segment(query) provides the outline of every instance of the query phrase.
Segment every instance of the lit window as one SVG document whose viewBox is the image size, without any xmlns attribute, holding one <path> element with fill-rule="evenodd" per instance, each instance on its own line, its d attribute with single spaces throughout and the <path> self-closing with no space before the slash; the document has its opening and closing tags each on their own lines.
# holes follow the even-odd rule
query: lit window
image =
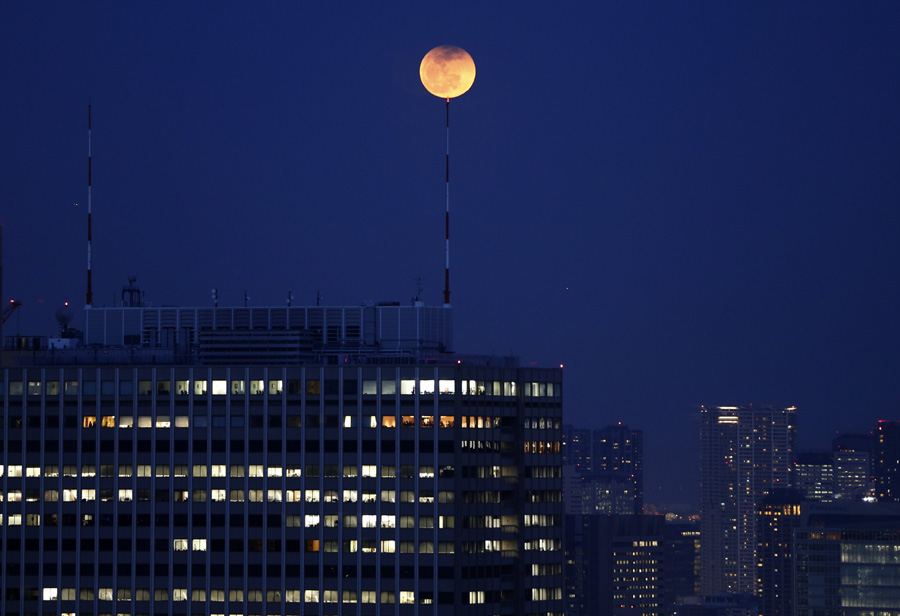
<svg viewBox="0 0 900 616">
<path fill-rule="evenodd" d="M 174 551 L 188 551 L 188 539 L 174 539 Z"/>
<path fill-rule="evenodd" d="M 343 419 L 343 427 L 346 428 L 351 428 L 353 425 L 353 416 L 351 415 L 345 415 Z"/>
<path fill-rule="evenodd" d="M 96 423 L 96 416 L 85 416 L 83 419 L 83 428 L 91 428 L 95 427 Z"/>
<path fill-rule="evenodd" d="M 152 417 L 148 416 L 139 416 L 138 419 L 138 428 L 148 428 L 152 427 Z"/>
<path fill-rule="evenodd" d="M 161 416 L 157 416 L 156 425 L 157 428 L 168 428 L 171 426 L 170 421 L 170 416 L 159 415 Z"/>
<path fill-rule="evenodd" d="M 244 394 L 245 390 L 244 381 L 242 380 L 231 380 L 231 395 L 240 395 Z"/>
<path fill-rule="evenodd" d="M 123 416 L 120 418 L 119 425 L 120 428 L 133 428 L 133 416 Z"/>
<path fill-rule="evenodd" d="M 205 395 L 207 391 L 207 381 L 203 380 L 194 381 L 194 395 Z"/>
<path fill-rule="evenodd" d="M 226 497 L 226 490 L 222 489 L 211 490 L 211 500 L 214 502 L 226 502 L 227 498 Z"/>
<path fill-rule="evenodd" d="M 249 383 L 250 395 L 260 395 L 264 393 L 264 381 L 260 380 L 251 380 Z"/>
<path fill-rule="evenodd" d="M 283 473 L 283 468 L 280 466 L 270 466 L 267 470 L 268 477 L 281 477 Z"/>
<path fill-rule="evenodd" d="M 227 381 L 223 380 L 212 380 L 212 395 L 216 396 L 221 395 L 225 395 L 227 392 Z"/>
<path fill-rule="evenodd" d="M 269 395 L 281 395 L 283 392 L 283 380 L 269 380 L 268 385 L 268 391 Z"/>
<path fill-rule="evenodd" d="M 415 389 L 415 380 L 400 380 L 400 395 L 414 395 L 416 390 Z"/>
<path fill-rule="evenodd" d="M 189 416 L 175 416 L 175 428 L 185 428 L 189 427 Z"/>
<path fill-rule="evenodd" d="M 396 428 L 396 417 L 392 415 L 386 415 L 382 417 L 382 427 L 389 428 Z"/>
<path fill-rule="evenodd" d="M 432 378 L 432 380 L 421 380 L 420 382 L 419 391 L 420 395 L 432 395 L 434 392 L 434 386 L 435 382 Z"/>
<path fill-rule="evenodd" d="M 114 428 L 116 424 L 115 416 L 103 416 L 101 420 L 101 427 L 108 428 Z"/>
</svg>

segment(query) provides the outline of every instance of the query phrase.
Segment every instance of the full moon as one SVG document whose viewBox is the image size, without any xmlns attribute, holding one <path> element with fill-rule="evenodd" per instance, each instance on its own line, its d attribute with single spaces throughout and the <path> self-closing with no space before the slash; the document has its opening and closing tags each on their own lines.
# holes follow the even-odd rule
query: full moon
<svg viewBox="0 0 900 616">
<path fill-rule="evenodd" d="M 425 88 L 433 95 L 442 98 L 456 98 L 469 90 L 474 82 L 476 71 L 473 59 L 466 51 L 456 46 L 445 45 L 436 47 L 427 53 L 420 64 L 420 78 Z"/>
</svg>

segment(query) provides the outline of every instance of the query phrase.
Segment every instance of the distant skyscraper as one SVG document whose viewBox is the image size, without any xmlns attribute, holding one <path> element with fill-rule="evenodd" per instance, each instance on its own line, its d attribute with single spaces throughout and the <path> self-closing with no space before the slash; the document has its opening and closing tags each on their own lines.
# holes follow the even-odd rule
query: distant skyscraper
<svg viewBox="0 0 900 616">
<path fill-rule="evenodd" d="M 626 480 L 630 482 L 633 499 L 633 514 L 643 514 L 643 432 L 639 430 L 632 430 L 626 425 L 620 423 L 595 430 L 592 436 L 592 446 L 591 467 L 594 472 L 607 473 L 620 473 Z"/>
<path fill-rule="evenodd" d="M 805 499 L 825 502 L 832 501 L 834 488 L 834 456 L 830 453 L 809 452 L 797 454 L 792 478 L 793 486 Z"/>
<path fill-rule="evenodd" d="M 673 522 L 667 521 L 665 525 L 664 576 L 664 603 L 668 608 L 675 604 L 680 598 L 700 596 L 700 525 L 695 522 Z"/>
<path fill-rule="evenodd" d="M 591 470 L 591 430 L 576 428 L 571 425 L 563 425 L 563 464 L 575 466 L 582 473 Z"/>
<path fill-rule="evenodd" d="M 834 494 L 837 499 L 858 498 L 872 494 L 874 490 L 871 477 L 872 473 L 872 458 L 873 436 L 869 434 L 846 434 L 835 438 L 832 442 L 834 475 Z"/>
<path fill-rule="evenodd" d="M 757 594 L 760 600 L 761 613 L 766 616 L 793 616 L 793 531 L 800 519 L 802 496 L 798 491 L 774 491 L 763 499 L 757 510 L 758 560 L 758 581 Z"/>
<path fill-rule="evenodd" d="M 755 511 L 762 498 L 773 490 L 789 486 L 790 471 L 795 445 L 795 407 L 780 409 L 769 406 L 701 407 L 700 427 L 701 489 L 701 531 L 702 591 L 705 596 L 720 593 L 752 593 L 756 591 L 757 549 L 755 527 Z"/>
<path fill-rule="evenodd" d="M 565 568 L 567 616 L 656 616 L 663 613 L 663 593 L 664 518 L 660 516 L 630 515 L 566 515 L 564 523 Z"/>
<path fill-rule="evenodd" d="M 900 501 L 900 421 L 880 420 L 875 427 L 873 446 L 873 477 L 875 485 L 876 496 L 879 501 L 886 501 L 895 502 Z"/>
</svg>

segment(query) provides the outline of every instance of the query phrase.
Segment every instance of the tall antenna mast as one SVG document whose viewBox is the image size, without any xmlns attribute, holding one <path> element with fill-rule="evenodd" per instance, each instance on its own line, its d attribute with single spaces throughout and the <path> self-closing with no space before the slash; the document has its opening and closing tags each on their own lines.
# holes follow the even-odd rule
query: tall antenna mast
<svg viewBox="0 0 900 616">
<path fill-rule="evenodd" d="M 446 98 L 446 200 L 445 225 L 445 274 L 444 305 L 450 305 L 450 275 L 449 271 L 450 265 L 450 245 L 449 234 L 450 228 L 449 217 L 450 195 L 450 171 L 449 160 L 450 138 L 449 120 L 450 116 L 450 97 Z"/>
<path fill-rule="evenodd" d="M 88 182 L 87 205 L 87 278 L 86 307 L 92 307 L 92 258 L 91 243 L 92 239 L 91 200 L 91 105 L 89 100 L 88 111 Z"/>
<path fill-rule="evenodd" d="M 420 65 L 420 78 L 426 89 L 435 96 L 446 99 L 446 152 L 445 173 L 446 189 L 445 212 L 445 272 L 444 307 L 450 307 L 450 242 L 449 238 L 450 170 L 449 160 L 450 140 L 449 120 L 450 116 L 450 100 L 467 92 L 475 80 L 475 65 L 470 55 L 459 47 L 445 45 L 434 48 L 426 54 Z"/>
</svg>

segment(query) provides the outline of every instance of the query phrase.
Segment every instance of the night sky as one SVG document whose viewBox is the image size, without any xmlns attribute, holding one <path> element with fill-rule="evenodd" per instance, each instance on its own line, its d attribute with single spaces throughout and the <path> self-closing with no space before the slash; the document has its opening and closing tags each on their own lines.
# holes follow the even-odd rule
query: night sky
<svg viewBox="0 0 900 616">
<path fill-rule="evenodd" d="M 524 364 L 565 365 L 566 422 L 593 428 L 620 420 L 645 431 L 648 503 L 693 505 L 697 494 L 696 411 L 700 404 L 768 403 L 797 406 L 802 449 L 826 448 L 834 431 L 868 431 L 877 418 L 900 418 L 900 2 L 881 2 L 318 3 L 17 2 L 5 5 L 1 24 L 0 221 L 4 228 L 4 296 L 24 302 L 3 333 L 54 334 L 53 310 L 65 299 L 80 307 L 85 301 L 88 99 L 93 105 L 94 304 L 111 305 L 132 274 L 154 305 L 209 305 L 211 287 L 229 304 L 282 305 L 290 288 L 297 304 L 357 304 L 364 300 L 407 302 L 420 276 L 427 304 L 443 302 L 445 103 L 425 91 L 417 77 L 420 58 L 437 44 L 459 45 L 473 55 L 479 73 L 471 91 L 451 103 L 451 284 L 458 352 L 520 355 Z"/>
</svg>

